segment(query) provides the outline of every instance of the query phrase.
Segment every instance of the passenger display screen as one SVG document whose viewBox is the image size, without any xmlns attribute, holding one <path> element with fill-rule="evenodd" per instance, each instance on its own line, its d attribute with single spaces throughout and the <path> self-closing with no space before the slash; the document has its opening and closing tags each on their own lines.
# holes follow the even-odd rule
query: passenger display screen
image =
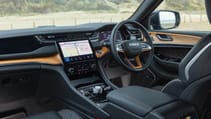
<svg viewBox="0 0 211 119">
<path fill-rule="evenodd" d="M 88 40 L 79 40 L 81 41 L 76 41 L 60 42 L 58 43 L 63 57 L 63 62 L 68 63 L 80 61 L 93 59 L 94 57 L 92 49 L 90 44 Z"/>
</svg>

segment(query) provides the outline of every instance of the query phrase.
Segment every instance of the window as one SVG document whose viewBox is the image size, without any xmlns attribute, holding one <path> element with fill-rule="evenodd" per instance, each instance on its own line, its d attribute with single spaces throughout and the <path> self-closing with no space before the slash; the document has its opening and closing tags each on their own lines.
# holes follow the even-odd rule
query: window
<svg viewBox="0 0 211 119">
<path fill-rule="evenodd" d="M 207 14 L 206 16 L 205 4 L 205 0 L 164 0 L 162 4 L 161 4 L 157 10 L 172 10 L 177 11 L 180 13 L 181 21 L 179 27 L 172 30 L 178 30 L 195 31 L 210 31 L 211 27 L 211 26 L 208 21 Z"/>
</svg>

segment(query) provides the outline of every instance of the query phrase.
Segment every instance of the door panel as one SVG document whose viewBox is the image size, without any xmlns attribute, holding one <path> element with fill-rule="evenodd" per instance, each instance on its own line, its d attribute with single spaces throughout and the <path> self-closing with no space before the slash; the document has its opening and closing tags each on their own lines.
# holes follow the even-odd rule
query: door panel
<svg viewBox="0 0 211 119">
<path fill-rule="evenodd" d="M 157 32 L 150 32 L 150 34 L 153 39 L 155 44 L 172 44 L 187 45 L 194 45 L 199 41 L 201 40 L 201 36 L 197 36 L 182 34 L 173 33 Z M 166 39 L 168 40 L 165 40 Z"/>
<path fill-rule="evenodd" d="M 155 49 L 154 50 L 155 53 L 154 60 L 150 68 L 151 68 L 153 72 L 157 75 L 157 78 L 161 80 L 165 83 L 178 77 L 178 69 L 179 65 L 182 60 L 196 43 L 200 41 L 205 34 L 196 34 L 192 35 L 184 33 L 180 33 L 174 32 L 176 33 L 162 32 L 150 32 L 150 35 L 153 39 Z"/>
<path fill-rule="evenodd" d="M 167 80 L 171 80 L 178 77 L 178 70 L 179 64 L 181 61 L 190 50 L 192 47 L 193 46 L 185 45 L 168 45 L 164 44 L 160 45 L 156 44 L 154 45 L 155 49 L 155 54 L 153 63 L 152 67 L 151 67 L 154 72 L 161 78 Z"/>
</svg>

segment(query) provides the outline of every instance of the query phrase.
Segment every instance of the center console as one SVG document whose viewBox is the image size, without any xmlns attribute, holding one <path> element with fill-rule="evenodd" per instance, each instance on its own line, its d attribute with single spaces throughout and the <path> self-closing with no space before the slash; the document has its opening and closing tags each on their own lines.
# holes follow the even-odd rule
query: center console
<svg viewBox="0 0 211 119">
<path fill-rule="evenodd" d="M 111 114 L 113 118 L 112 119 L 118 118 L 131 119 L 198 119 L 198 117 L 195 108 L 191 105 L 188 104 L 177 98 L 161 92 L 162 91 L 158 91 L 138 86 L 130 86 L 124 88 L 118 89 L 111 92 L 107 95 L 107 99 L 109 100 L 109 104 L 104 107 L 104 111 L 105 110 Z"/>
<path fill-rule="evenodd" d="M 71 83 L 80 93 L 96 103 L 103 103 L 107 101 L 106 98 L 107 93 L 112 89 L 104 83 L 104 81 L 99 74 L 98 70 L 97 61 L 93 51 L 93 49 L 89 41 L 90 40 L 78 40 L 76 41 L 63 41 L 57 42 L 57 46 L 61 56 L 63 63 L 65 72 L 69 78 Z"/>
</svg>

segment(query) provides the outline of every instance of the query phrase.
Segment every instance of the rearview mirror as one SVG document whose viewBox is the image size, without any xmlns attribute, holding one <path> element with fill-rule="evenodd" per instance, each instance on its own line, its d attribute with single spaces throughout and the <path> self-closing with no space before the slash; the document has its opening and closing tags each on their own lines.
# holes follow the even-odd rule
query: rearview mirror
<svg viewBox="0 0 211 119">
<path fill-rule="evenodd" d="M 149 24 L 151 29 L 154 30 L 161 30 L 172 29 L 178 27 L 180 23 L 180 14 L 178 12 L 172 11 L 163 10 L 159 11 L 153 12 L 151 16 L 150 15 Z"/>
</svg>

